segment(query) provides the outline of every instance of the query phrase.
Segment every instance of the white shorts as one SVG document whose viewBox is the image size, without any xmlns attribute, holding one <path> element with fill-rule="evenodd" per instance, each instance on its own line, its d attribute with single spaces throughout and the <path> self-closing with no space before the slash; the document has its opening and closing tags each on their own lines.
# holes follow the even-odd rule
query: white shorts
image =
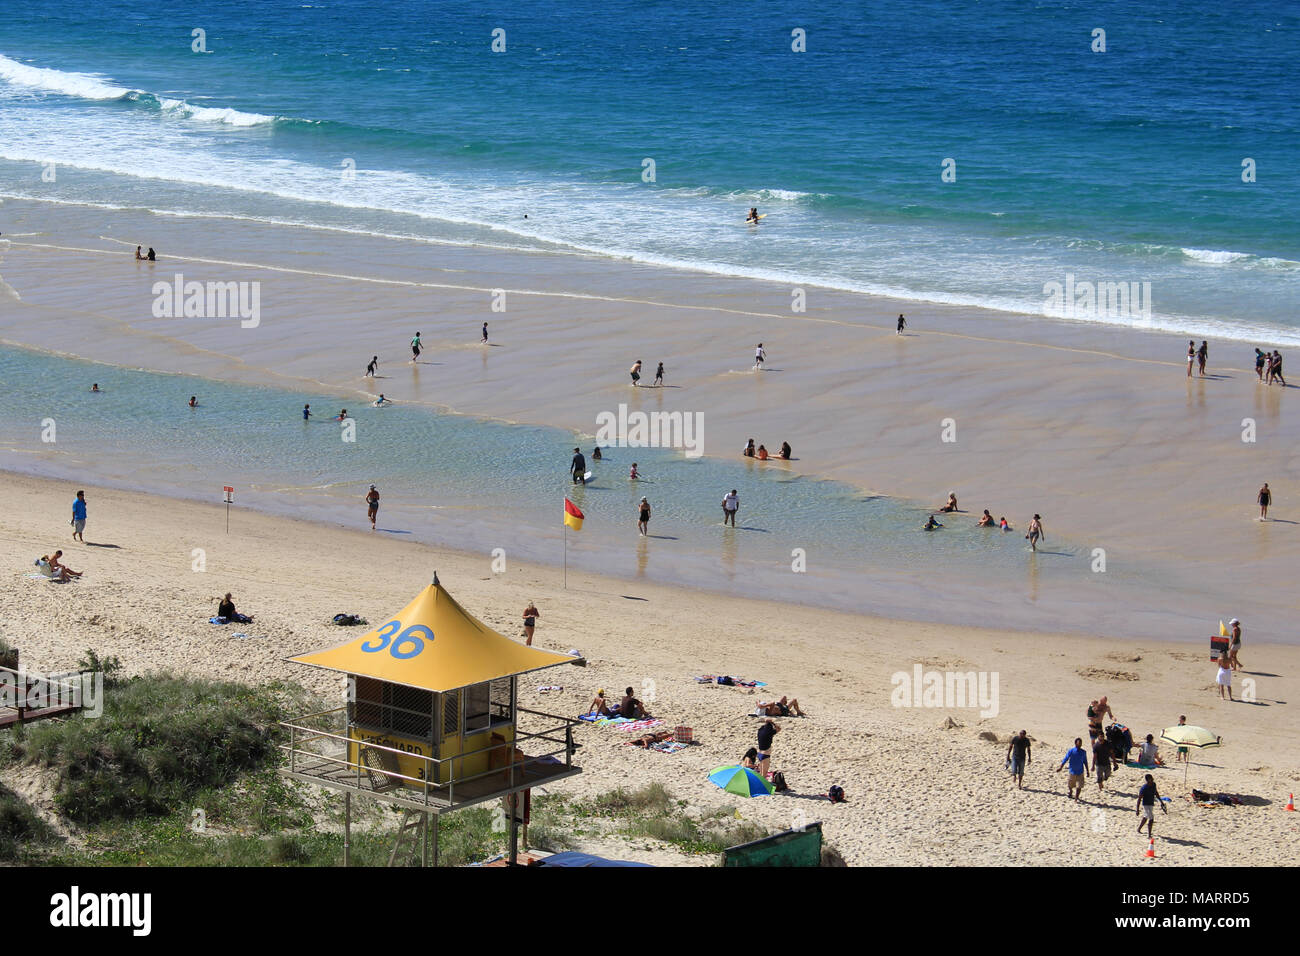
<svg viewBox="0 0 1300 956">
<path fill-rule="evenodd" d="M 1154 805 L 1144 805 L 1141 807 L 1140 818 L 1143 820 L 1154 820 Z"/>
</svg>

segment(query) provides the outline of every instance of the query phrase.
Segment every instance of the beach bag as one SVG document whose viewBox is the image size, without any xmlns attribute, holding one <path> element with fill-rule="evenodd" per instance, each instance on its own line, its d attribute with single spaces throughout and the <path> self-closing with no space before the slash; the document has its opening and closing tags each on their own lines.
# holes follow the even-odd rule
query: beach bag
<svg viewBox="0 0 1300 956">
<path fill-rule="evenodd" d="M 353 626 L 364 625 L 368 623 L 364 618 L 355 615 L 344 613 L 339 613 L 334 616 L 332 620 L 333 624 L 341 626 Z"/>
<path fill-rule="evenodd" d="M 828 797 L 832 803 L 845 802 L 845 796 L 843 788 L 837 785 L 833 785 L 829 788 Z"/>
<path fill-rule="evenodd" d="M 772 781 L 774 792 L 781 793 L 790 791 L 785 778 L 783 772 L 778 771 L 773 774 Z"/>
<path fill-rule="evenodd" d="M 674 732 L 674 738 L 678 743 L 689 744 L 693 742 L 693 728 L 686 726 L 676 726 Z"/>
</svg>

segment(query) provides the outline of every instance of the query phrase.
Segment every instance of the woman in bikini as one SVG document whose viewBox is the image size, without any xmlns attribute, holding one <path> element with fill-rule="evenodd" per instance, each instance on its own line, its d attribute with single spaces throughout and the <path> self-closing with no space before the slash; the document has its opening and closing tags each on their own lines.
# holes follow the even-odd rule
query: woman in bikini
<svg viewBox="0 0 1300 956">
<path fill-rule="evenodd" d="M 541 615 L 535 604 L 530 602 L 530 603 L 523 613 L 523 619 L 524 635 L 526 639 L 526 645 L 531 647 L 536 620 Z"/>
</svg>

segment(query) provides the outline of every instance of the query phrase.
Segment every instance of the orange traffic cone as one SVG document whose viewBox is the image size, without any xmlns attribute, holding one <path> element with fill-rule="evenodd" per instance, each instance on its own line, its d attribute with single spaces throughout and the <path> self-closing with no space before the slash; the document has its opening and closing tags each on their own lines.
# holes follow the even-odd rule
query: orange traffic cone
<svg viewBox="0 0 1300 956">
<path fill-rule="evenodd" d="M 1154 839 L 1150 837 L 1148 849 L 1144 855 L 1145 858 L 1155 858 L 1156 856 L 1154 849 Z"/>
<path fill-rule="evenodd" d="M 1285 808 L 1285 810 L 1294 812 L 1296 808 L 1294 804 L 1294 795 L 1289 793 L 1289 799 L 1288 803 Z"/>
</svg>

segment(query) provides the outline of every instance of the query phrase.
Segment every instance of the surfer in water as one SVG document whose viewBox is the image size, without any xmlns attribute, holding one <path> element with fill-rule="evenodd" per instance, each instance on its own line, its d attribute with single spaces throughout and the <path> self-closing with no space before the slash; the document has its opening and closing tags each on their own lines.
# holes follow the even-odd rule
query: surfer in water
<svg viewBox="0 0 1300 956">
<path fill-rule="evenodd" d="M 935 520 L 935 517 L 932 513 L 929 517 L 927 522 L 923 529 L 925 531 L 931 531 L 943 527 L 943 525 Z"/>
<path fill-rule="evenodd" d="M 376 374 L 378 366 L 378 360 L 377 356 L 374 356 L 367 366 L 365 373 L 366 377 L 372 377 Z"/>
<path fill-rule="evenodd" d="M 387 400 L 384 394 L 380 393 L 379 397 L 373 404 L 374 407 L 381 407 L 388 404 L 392 404 L 391 400 Z"/>
<path fill-rule="evenodd" d="M 573 457 L 571 461 L 571 472 L 573 483 L 585 485 L 586 461 L 579 448 L 575 447 Z"/>
<path fill-rule="evenodd" d="M 348 414 L 346 408 L 344 408 L 337 417 L 333 420 L 342 422 L 348 418 Z"/>
<path fill-rule="evenodd" d="M 746 220 L 747 223 L 756 223 L 760 219 L 757 207 L 751 207 Z"/>
</svg>

